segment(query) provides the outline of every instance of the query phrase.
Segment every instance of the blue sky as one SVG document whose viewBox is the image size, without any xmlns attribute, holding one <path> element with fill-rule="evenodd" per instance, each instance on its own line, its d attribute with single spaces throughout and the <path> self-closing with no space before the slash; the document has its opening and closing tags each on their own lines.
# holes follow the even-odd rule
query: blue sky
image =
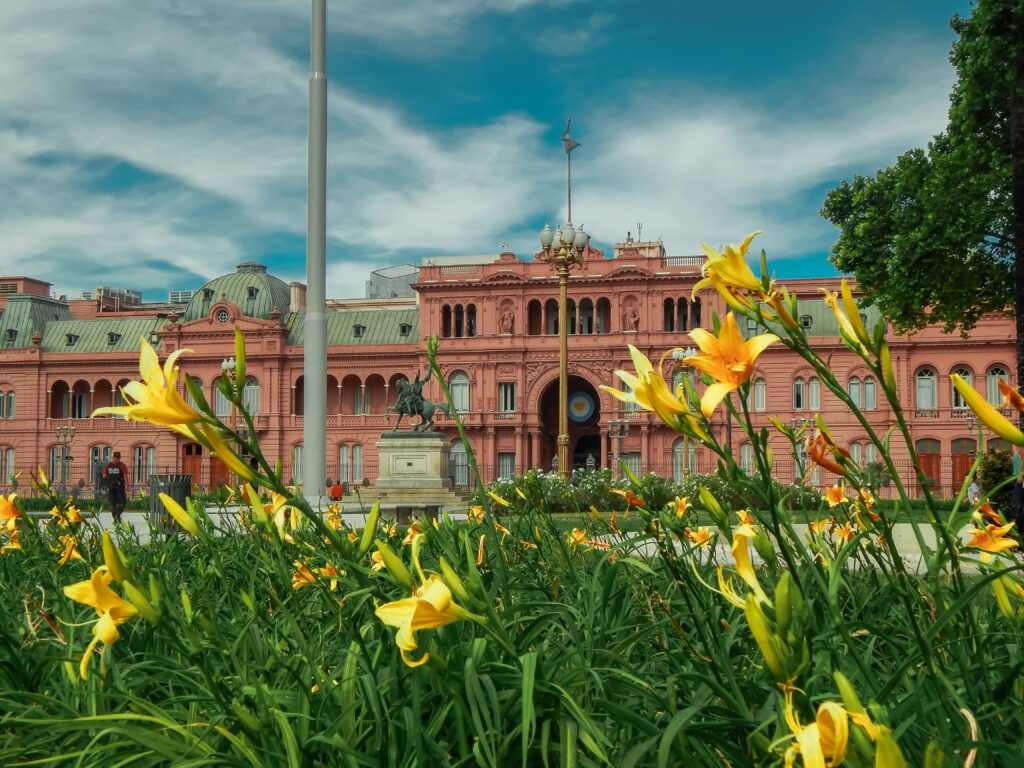
<svg viewBox="0 0 1024 768">
<path fill-rule="evenodd" d="M 698 253 L 700 242 L 733 242 L 757 228 L 779 276 L 827 276 L 834 229 L 818 216 L 825 190 L 855 173 L 871 173 L 943 129 L 954 74 L 948 62 L 950 16 L 971 10 L 967 1 L 696 3 L 685 0 L 329 0 L 328 296 L 359 296 L 370 269 L 441 254 L 497 254 L 506 243 L 520 255 L 530 254 L 543 223 L 565 220 L 565 164 L 559 138 L 567 113 L 574 116 L 574 217 L 607 252 L 641 221 L 645 240 L 662 238 L 670 255 Z M 54 282 L 56 292 L 72 296 L 100 284 L 141 289 L 149 301 L 165 298 L 167 290 L 193 288 L 244 260 L 262 260 L 284 280 L 304 280 L 308 3 L 303 0 L 3 0 L 0 11 L 0 274 L 27 274 Z"/>
</svg>

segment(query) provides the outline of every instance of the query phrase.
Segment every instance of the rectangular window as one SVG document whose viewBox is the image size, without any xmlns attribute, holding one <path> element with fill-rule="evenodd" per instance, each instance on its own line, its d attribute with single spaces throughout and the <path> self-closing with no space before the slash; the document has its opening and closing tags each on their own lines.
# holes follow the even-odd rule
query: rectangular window
<svg viewBox="0 0 1024 768">
<path fill-rule="evenodd" d="M 793 410 L 802 410 L 805 408 L 804 395 L 804 381 L 801 379 L 796 379 L 793 384 L 793 399 L 792 397 Z"/>
<path fill-rule="evenodd" d="M 352 465 L 352 481 L 355 483 L 361 483 L 363 480 L 363 449 L 362 445 L 354 445 L 352 451 L 353 460 Z"/>
<path fill-rule="evenodd" d="M 228 418 L 231 414 L 231 402 L 227 397 L 215 383 L 214 392 L 214 405 L 215 415 L 220 418 Z"/>
<path fill-rule="evenodd" d="M 11 482 L 12 476 L 16 473 L 15 462 L 15 448 L 7 448 L 0 451 L 0 484 L 6 484 Z"/>
<path fill-rule="evenodd" d="M 339 475 L 338 482 L 341 483 L 351 482 L 350 459 L 350 449 L 348 445 L 341 445 L 339 448 Z"/>
<path fill-rule="evenodd" d="M 111 448 L 108 446 L 94 446 L 90 449 L 89 470 L 89 477 L 95 487 L 101 485 L 101 474 L 104 467 L 111 459 Z"/>
<path fill-rule="evenodd" d="M 498 473 L 499 479 L 506 480 L 515 478 L 516 472 L 516 454 L 513 452 L 500 452 L 498 455 Z"/>
<path fill-rule="evenodd" d="M 499 404 L 499 411 L 505 413 L 516 412 L 516 387 L 514 382 L 503 382 L 498 384 Z"/>
<path fill-rule="evenodd" d="M 766 411 L 766 384 L 765 380 L 760 378 L 755 380 L 754 387 L 754 410 L 760 412 Z"/>
<path fill-rule="evenodd" d="M 876 408 L 877 404 L 876 383 L 873 377 L 867 376 L 863 381 L 863 408 L 866 410 L 872 410 Z"/>
<path fill-rule="evenodd" d="M 370 412 L 370 394 L 362 384 L 354 392 L 354 415 L 368 415 Z"/>
<path fill-rule="evenodd" d="M 753 473 L 754 467 L 752 443 L 744 443 L 740 445 L 741 450 L 740 465 L 742 470 L 749 475 Z"/>
<path fill-rule="evenodd" d="M 808 405 L 810 410 L 817 411 L 820 409 L 820 380 L 816 377 L 812 377 L 808 382 Z"/>
<path fill-rule="evenodd" d="M 621 455 L 621 462 L 633 473 L 638 476 L 641 474 L 641 452 L 623 452 Z"/>
</svg>

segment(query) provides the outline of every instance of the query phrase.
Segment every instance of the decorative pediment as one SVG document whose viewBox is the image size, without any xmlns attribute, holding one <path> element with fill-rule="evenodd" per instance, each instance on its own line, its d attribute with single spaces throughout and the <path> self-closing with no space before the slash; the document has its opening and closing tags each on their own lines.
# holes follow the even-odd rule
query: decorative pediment
<svg viewBox="0 0 1024 768">
<path fill-rule="evenodd" d="M 481 283 L 504 282 L 513 282 L 526 283 L 530 281 L 518 272 L 507 271 L 503 270 L 494 273 L 481 280 Z"/>
<path fill-rule="evenodd" d="M 639 267 L 631 266 L 627 266 L 612 271 L 607 276 L 608 279 L 632 279 L 641 278 L 646 279 L 653 278 L 654 274 L 648 270 Z"/>
</svg>

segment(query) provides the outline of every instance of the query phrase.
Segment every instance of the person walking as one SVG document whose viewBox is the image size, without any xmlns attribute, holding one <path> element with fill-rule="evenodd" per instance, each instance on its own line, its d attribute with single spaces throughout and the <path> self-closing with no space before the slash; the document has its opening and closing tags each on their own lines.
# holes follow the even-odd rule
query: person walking
<svg viewBox="0 0 1024 768">
<path fill-rule="evenodd" d="M 121 460 L 121 453 L 116 451 L 112 455 L 112 459 L 104 468 L 102 473 L 115 526 L 119 523 L 126 503 L 126 485 L 128 473 L 128 468 Z"/>
</svg>

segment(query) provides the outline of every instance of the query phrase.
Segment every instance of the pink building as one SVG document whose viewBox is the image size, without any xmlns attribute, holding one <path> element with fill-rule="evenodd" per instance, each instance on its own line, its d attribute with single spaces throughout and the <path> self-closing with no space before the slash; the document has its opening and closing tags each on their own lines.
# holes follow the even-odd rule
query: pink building
<svg viewBox="0 0 1024 768">
<path fill-rule="evenodd" d="M 153 341 L 161 356 L 184 347 L 195 352 L 181 358 L 183 373 L 195 379 L 224 419 L 238 418 L 214 387 L 217 377 L 230 374 L 234 326 L 243 330 L 249 351 L 245 392 L 265 452 L 283 460 L 289 477 L 302 480 L 304 287 L 274 278 L 259 264 L 247 263 L 195 290 L 187 304 L 120 306 L 98 297 L 90 302 L 52 300 L 48 284 L 26 278 L 0 278 L 0 475 L 6 485 L 12 473 L 44 466 L 53 478 L 91 490 L 98 468 L 118 449 L 139 486 L 154 472 L 189 472 L 202 487 L 230 479 L 224 465 L 197 445 L 169 431 L 118 419 L 88 419 L 93 408 L 119 403 L 118 387 L 137 374 L 139 336 Z M 384 416 L 398 379 L 426 371 L 425 339 L 434 333 L 442 337 L 439 358 L 486 480 L 553 464 L 558 406 L 557 280 L 548 265 L 504 253 L 489 263 L 446 263 L 421 266 L 415 287 L 418 298 L 336 300 L 328 317 L 328 478 L 371 484 L 376 476 L 376 441 L 395 421 Z M 569 281 L 570 452 L 575 466 L 610 466 L 617 454 L 632 468 L 681 478 L 687 471 L 710 471 L 710 458 L 692 444 L 687 462 L 684 441 L 645 412 L 630 410 L 598 389 L 601 383 L 617 384 L 613 370 L 630 367 L 627 344 L 635 345 L 655 361 L 669 348 L 690 345 L 686 330 L 709 323 L 712 311 L 723 315 L 726 307 L 712 290 L 689 299 L 704 257 L 667 255 L 659 242 L 616 244 L 613 258 L 588 247 L 584 266 Z M 891 337 L 894 366 L 915 442 L 934 488 L 947 495 L 963 477 L 978 446 L 967 408 L 954 394 L 948 375 L 958 371 L 999 403 L 997 379 L 1013 382 L 1014 329 L 1010 318 L 992 316 L 982 321 L 968 340 L 931 329 L 912 337 Z M 777 345 L 762 355 L 753 390 L 753 412 L 765 425 L 770 414 L 795 425 L 821 411 L 839 441 L 865 464 L 877 458 L 857 423 L 797 358 Z M 798 293 L 800 321 L 880 432 L 893 422 L 875 381 L 838 339 L 834 318 L 820 300 L 819 287 L 838 288 L 835 279 L 786 281 Z M 452 472 L 458 485 L 471 482 L 452 421 L 442 416 L 437 423 L 453 440 Z M 783 481 L 801 474 L 779 437 L 775 470 Z M 750 447 L 734 429 L 730 440 L 741 463 L 750 461 Z M 76 431 L 65 455 L 54 430 L 70 425 Z M 894 449 L 901 474 L 913 486 L 906 449 Z M 425 394 L 440 401 L 439 388 L 431 382 Z M 812 482 L 832 482 L 823 471 Z"/>
</svg>

